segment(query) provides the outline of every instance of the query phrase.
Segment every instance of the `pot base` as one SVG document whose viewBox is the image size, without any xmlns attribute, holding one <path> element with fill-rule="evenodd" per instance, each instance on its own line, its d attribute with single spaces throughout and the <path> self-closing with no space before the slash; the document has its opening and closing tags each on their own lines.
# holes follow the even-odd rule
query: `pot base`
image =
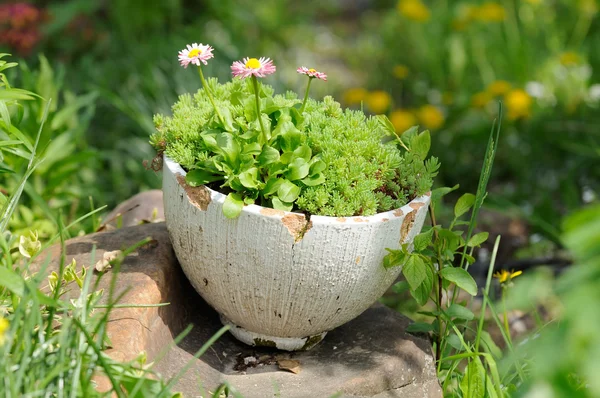
<svg viewBox="0 0 600 398">
<path fill-rule="evenodd" d="M 276 348 L 280 350 L 291 351 L 304 351 L 309 350 L 323 340 L 327 332 L 324 332 L 316 335 L 303 337 L 278 337 L 266 335 L 249 331 L 233 323 L 222 315 L 220 315 L 221 324 L 230 326 L 229 332 L 238 340 L 246 344 L 251 346 Z"/>
</svg>

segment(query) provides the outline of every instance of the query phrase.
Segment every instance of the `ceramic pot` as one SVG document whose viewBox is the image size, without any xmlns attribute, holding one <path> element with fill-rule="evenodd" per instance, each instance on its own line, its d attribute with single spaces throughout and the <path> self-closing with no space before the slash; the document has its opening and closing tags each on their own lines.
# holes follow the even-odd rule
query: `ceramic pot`
<svg viewBox="0 0 600 398">
<path fill-rule="evenodd" d="M 245 206 L 237 219 L 227 219 L 221 210 L 226 196 L 207 187 L 190 187 L 185 182 L 185 171 L 176 163 L 165 157 L 163 172 L 163 186 L 166 223 L 176 255 L 188 279 L 201 296 L 220 313 L 222 322 L 231 325 L 231 333 L 239 340 L 250 345 L 274 347 L 285 350 L 309 349 L 323 339 L 326 333 L 358 316 L 376 301 L 393 283 L 401 271 L 400 267 L 385 269 L 382 264 L 387 248 L 396 249 L 403 243 L 410 243 L 422 228 L 430 199 L 428 195 L 415 199 L 402 208 L 368 217 L 342 217 L 312 216 L 308 219 L 302 214 L 281 211 L 254 205 Z"/>
</svg>

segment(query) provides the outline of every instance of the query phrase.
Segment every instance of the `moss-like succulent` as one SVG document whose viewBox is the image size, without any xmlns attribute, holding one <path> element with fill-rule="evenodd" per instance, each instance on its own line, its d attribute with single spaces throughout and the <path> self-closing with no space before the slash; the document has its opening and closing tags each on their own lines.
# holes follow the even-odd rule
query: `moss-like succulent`
<svg viewBox="0 0 600 398">
<path fill-rule="evenodd" d="M 190 185 L 208 185 L 229 194 L 232 211 L 227 215 L 235 217 L 243 205 L 254 203 L 279 209 L 302 211 L 312 214 L 342 217 L 361 215 L 366 216 L 400 207 L 429 190 L 439 167 L 437 159 L 425 160 L 429 147 L 429 132 L 418 133 L 415 127 L 398 137 L 386 117 L 368 117 L 361 111 L 345 110 L 331 97 L 325 97 L 322 101 L 308 100 L 301 115 L 299 111 L 301 101 L 293 91 L 277 96 L 269 85 L 258 85 L 262 123 L 266 132 L 266 142 L 257 116 L 254 89 L 251 82 L 237 79 L 221 85 L 214 79 L 208 79 L 208 85 L 220 114 L 219 118 L 204 90 L 200 89 L 194 96 L 182 95 L 173 107 L 173 116 L 156 115 L 154 119 L 157 131 L 151 138 L 151 143 L 159 152 L 167 155 L 188 171 L 187 180 Z"/>
</svg>

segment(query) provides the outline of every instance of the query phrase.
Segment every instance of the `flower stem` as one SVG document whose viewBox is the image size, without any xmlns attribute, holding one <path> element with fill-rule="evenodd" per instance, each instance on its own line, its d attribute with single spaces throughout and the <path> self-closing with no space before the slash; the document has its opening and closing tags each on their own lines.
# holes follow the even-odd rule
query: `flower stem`
<svg viewBox="0 0 600 398">
<path fill-rule="evenodd" d="M 269 142 L 267 136 L 266 131 L 263 124 L 261 115 L 260 106 L 259 94 L 257 77 L 253 75 L 252 77 L 252 81 L 254 88 L 255 93 L 256 105 L 257 115 L 263 136 L 263 137 L 265 144 Z"/>
<path fill-rule="evenodd" d="M 209 99 L 220 121 L 225 129 L 225 125 L 224 120 L 215 104 L 214 99 L 210 90 L 203 75 L 203 73 L 201 67 L 202 66 L 198 66 L 199 75 L 205 92 Z"/>
<path fill-rule="evenodd" d="M 302 105 L 300 109 L 300 114 L 302 114 L 305 108 L 307 100 L 309 96 L 309 92 L 311 83 L 313 79 L 312 77 L 309 77 L 308 82 L 305 93 L 304 99 Z"/>
<path fill-rule="evenodd" d="M 508 316 L 506 307 L 505 292 L 506 288 L 502 288 L 502 294 L 501 296 L 503 308 L 503 321 L 505 330 L 508 337 L 510 340 L 510 329 L 508 320 Z"/>
</svg>

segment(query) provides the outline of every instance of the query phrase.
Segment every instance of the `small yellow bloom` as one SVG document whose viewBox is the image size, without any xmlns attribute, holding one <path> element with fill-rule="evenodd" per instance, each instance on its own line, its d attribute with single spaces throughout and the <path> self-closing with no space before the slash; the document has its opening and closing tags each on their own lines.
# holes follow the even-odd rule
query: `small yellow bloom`
<svg viewBox="0 0 600 398">
<path fill-rule="evenodd" d="M 512 86 L 509 82 L 503 80 L 499 80 L 492 83 L 487 87 L 487 91 L 493 96 L 502 96 L 509 92 L 511 90 Z"/>
<path fill-rule="evenodd" d="M 365 102 L 370 111 L 376 114 L 380 114 L 384 113 L 388 110 L 392 100 L 390 95 L 386 92 L 382 90 L 377 90 L 367 94 Z"/>
<path fill-rule="evenodd" d="M 4 318 L 0 316 L 0 346 L 2 346 L 5 342 L 6 338 L 5 334 L 10 325 L 7 319 Z"/>
<path fill-rule="evenodd" d="M 522 271 L 509 271 L 504 269 L 495 273 L 493 276 L 498 279 L 501 284 L 503 284 L 508 281 L 508 282 L 522 274 Z"/>
<path fill-rule="evenodd" d="M 580 55 L 574 52 L 566 52 L 562 54 L 561 54 L 559 60 L 560 58 L 560 63 L 565 66 L 573 66 L 578 64 L 581 63 L 581 59 Z"/>
<path fill-rule="evenodd" d="M 483 22 L 502 22 L 506 18 L 506 14 L 505 10 L 503 6 L 495 2 L 486 2 L 477 8 L 475 15 L 477 19 Z"/>
<path fill-rule="evenodd" d="M 430 16 L 430 11 L 424 3 L 420 0 L 399 0 L 397 6 L 398 12 L 407 18 L 417 22 L 425 22 L 429 20 Z"/>
<path fill-rule="evenodd" d="M 364 101 L 368 93 L 366 89 L 362 88 L 353 88 L 346 90 L 343 96 L 344 102 L 348 105 L 352 105 L 359 104 Z"/>
<path fill-rule="evenodd" d="M 409 73 L 410 72 L 408 67 L 400 64 L 401 65 L 396 65 L 393 69 L 393 75 L 397 78 L 401 80 L 406 79 L 404 78 L 408 77 Z"/>
<path fill-rule="evenodd" d="M 592 16 L 598 13 L 598 6 L 596 0 L 579 0 L 579 9 L 584 13 L 590 16 Z"/>
<path fill-rule="evenodd" d="M 407 110 L 402 109 L 398 109 L 393 111 L 390 115 L 390 120 L 398 134 L 401 134 L 410 128 L 417 124 L 417 119 L 415 115 L 411 112 Z"/>
<path fill-rule="evenodd" d="M 475 108 L 480 108 L 478 109 L 484 108 L 490 102 L 492 98 L 490 94 L 487 92 L 478 92 L 471 97 L 471 105 Z"/>
<path fill-rule="evenodd" d="M 531 108 L 533 100 L 529 94 L 525 91 L 521 89 L 514 89 L 507 93 L 504 97 L 504 101 L 506 105 L 508 112 L 508 118 L 511 120 L 515 120 L 520 118 L 524 118 L 528 117 L 531 113 Z"/>
<path fill-rule="evenodd" d="M 420 123 L 424 126 L 429 129 L 437 129 L 441 127 L 444 123 L 445 119 L 443 114 L 440 109 L 435 106 L 427 104 L 421 107 L 417 112 L 417 116 Z"/>
</svg>

